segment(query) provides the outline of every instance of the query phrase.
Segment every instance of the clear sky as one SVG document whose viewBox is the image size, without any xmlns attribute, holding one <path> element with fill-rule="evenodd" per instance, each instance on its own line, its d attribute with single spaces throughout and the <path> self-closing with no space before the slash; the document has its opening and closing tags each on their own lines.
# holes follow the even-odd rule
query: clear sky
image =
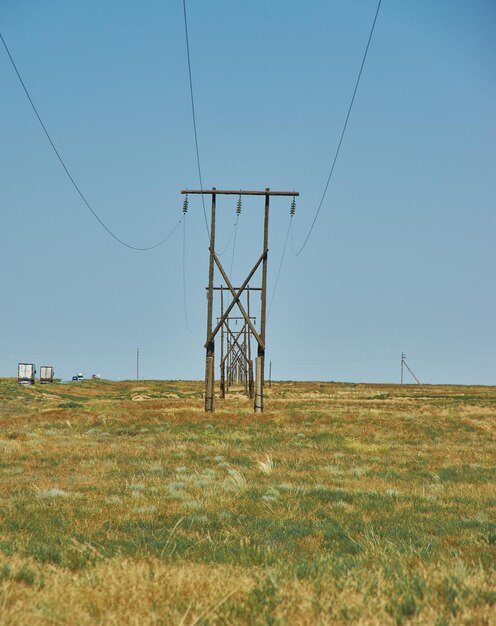
<svg viewBox="0 0 496 626">
<path fill-rule="evenodd" d="M 422 383 L 496 384 L 495 290 L 496 4 L 490 0 L 384 0 L 335 172 L 315 228 L 305 249 L 296 258 L 289 242 L 267 327 L 267 359 L 272 361 L 273 378 L 382 382 L 398 382 L 401 351 Z M 114 379 L 135 377 L 136 348 L 140 347 L 142 378 L 202 378 L 204 373 L 205 293 L 208 277 L 208 245 L 200 199 L 192 196 L 186 222 L 186 296 L 189 332 L 183 306 L 182 225 L 165 245 L 148 252 L 135 252 L 120 245 L 103 230 L 75 192 L 44 135 L 4 51 L 0 45 L 0 126 L 1 280 L 0 376 L 15 376 L 18 360 L 53 365 L 57 375 L 67 378 L 79 371 Z M 1 0 L 0 29 L 49 132 L 77 182 L 97 213 L 118 236 L 136 246 L 153 245 L 182 219 L 182 187 L 198 188 L 181 0 L 162 2 Z M 298 250 L 315 215 L 345 118 L 377 4 L 375 0 L 287 1 L 188 0 L 189 36 L 204 187 L 294 189 L 300 192 L 293 224 L 294 247 Z M 263 199 L 246 199 L 240 216 L 232 278 L 239 283 L 260 254 Z M 290 199 L 273 199 L 270 224 L 269 295 L 271 300 L 289 221 Z M 218 251 L 226 246 L 235 221 L 236 197 L 218 202 Z M 229 266 L 233 242 L 222 257 Z"/>
</svg>

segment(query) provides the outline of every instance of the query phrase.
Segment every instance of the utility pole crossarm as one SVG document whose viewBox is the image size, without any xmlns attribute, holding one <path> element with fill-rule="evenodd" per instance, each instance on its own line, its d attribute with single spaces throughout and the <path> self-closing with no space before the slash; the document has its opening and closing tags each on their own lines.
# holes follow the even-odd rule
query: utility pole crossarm
<svg viewBox="0 0 496 626">
<path fill-rule="evenodd" d="M 194 190 L 187 190 L 181 190 L 181 194 L 192 194 L 215 195 L 236 195 L 269 196 L 281 196 L 292 197 L 299 196 L 299 192 L 293 191 L 250 190 L 220 190 L 216 189 Z"/>
<path fill-rule="evenodd" d="M 213 291 L 220 291 L 224 290 L 224 291 L 228 288 L 226 287 L 223 286 L 219 287 L 212 287 Z M 249 287 L 250 291 L 262 291 L 262 288 L 260 287 Z M 238 291 L 242 288 L 237 287 L 233 287 L 234 291 Z M 208 290 L 208 286 L 204 289 Z"/>
</svg>

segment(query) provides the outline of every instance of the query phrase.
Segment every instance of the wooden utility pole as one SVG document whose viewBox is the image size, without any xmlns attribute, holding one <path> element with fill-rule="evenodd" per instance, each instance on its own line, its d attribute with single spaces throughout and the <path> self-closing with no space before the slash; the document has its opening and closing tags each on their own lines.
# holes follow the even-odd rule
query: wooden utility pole
<svg viewBox="0 0 496 626">
<path fill-rule="evenodd" d="M 225 370 L 224 347 L 224 324 L 221 328 L 221 352 L 220 375 L 220 397 L 223 398 L 225 397 Z M 220 295 L 220 299 L 221 317 L 223 314 L 223 288 L 221 285 Z"/>
<path fill-rule="evenodd" d="M 139 348 L 137 348 L 136 359 L 136 379 L 138 382 L 139 378 Z"/>
<path fill-rule="evenodd" d="M 221 328 L 221 360 L 220 364 L 221 386 L 221 397 L 225 397 L 225 384 L 223 394 L 223 385 L 222 381 L 226 379 L 226 369 L 227 371 L 228 388 L 234 382 L 243 384 L 245 388 L 245 392 L 250 396 L 249 385 L 249 349 L 251 338 L 249 330 L 243 316 L 231 316 L 224 320 L 224 324 Z M 233 321 L 236 323 L 241 320 L 243 323 L 239 331 L 234 332 L 229 324 Z M 253 323 L 256 323 L 256 317 L 248 316 Z M 223 302 L 221 297 L 221 316 L 223 309 Z M 218 322 L 222 318 L 217 318 Z M 221 289 L 221 296 L 223 292 Z"/>
<path fill-rule="evenodd" d="M 403 367 L 405 367 L 415 380 L 416 381 L 418 385 L 422 386 L 419 380 L 413 372 L 406 362 L 406 356 L 403 352 L 402 354 L 401 365 L 401 384 L 403 384 Z"/>
<path fill-rule="evenodd" d="M 209 281 L 208 294 L 207 327 L 206 357 L 205 378 L 205 412 L 214 412 L 214 339 L 215 335 L 212 336 L 213 295 L 214 267 L 215 234 L 216 200 L 215 187 L 212 189 L 211 214 L 210 237 Z"/>
<path fill-rule="evenodd" d="M 270 196 L 296 197 L 300 193 L 293 191 L 271 191 L 268 187 L 264 191 L 220 190 L 213 188 L 209 190 L 181 190 L 181 194 L 212 195 L 212 204 L 210 229 L 208 301 L 206 349 L 205 384 L 205 412 L 214 412 L 214 344 L 217 333 L 222 329 L 232 310 L 236 306 L 243 317 L 246 331 L 257 343 L 254 410 L 258 413 L 264 410 L 264 367 L 266 344 L 267 276 L 269 217 Z M 264 224 L 262 253 L 239 288 L 234 288 L 215 251 L 216 199 L 217 195 L 256 196 L 265 196 L 264 213 Z M 241 300 L 242 295 L 248 288 L 250 281 L 261 265 L 262 272 L 261 293 L 260 333 L 256 330 Z M 231 295 L 231 301 L 225 309 L 222 302 L 221 318 L 213 329 L 213 312 L 214 276 L 216 266 L 226 285 L 226 293 Z M 243 368 L 243 351 L 238 343 L 241 335 L 234 340 L 235 335 L 230 336 L 234 341 L 229 341 L 228 331 L 229 350 L 228 354 L 221 354 L 224 361 L 228 356 L 228 386 L 235 367 L 237 373 Z M 248 357 L 248 388 L 251 389 L 251 353 Z M 221 396 L 225 386 L 221 382 Z M 224 295 L 221 287 L 221 296 L 222 300 Z"/>
<path fill-rule="evenodd" d="M 263 412 L 264 404 L 263 392 L 264 380 L 265 344 L 266 308 L 267 263 L 268 255 L 268 237 L 269 215 L 269 209 L 270 195 L 266 194 L 265 199 L 264 224 L 263 258 L 262 269 L 262 293 L 261 310 L 260 333 L 261 340 L 258 344 L 258 353 L 256 366 L 255 397 L 254 411 L 257 413 Z M 269 192 L 268 187 L 265 192 Z"/>
<path fill-rule="evenodd" d="M 248 395 L 251 401 L 253 399 L 254 395 L 253 366 L 253 362 L 251 358 L 251 337 L 248 333 L 247 357 L 248 367 Z M 248 317 L 250 317 L 250 287 L 248 284 L 246 294 L 247 292 L 247 307 Z"/>
</svg>

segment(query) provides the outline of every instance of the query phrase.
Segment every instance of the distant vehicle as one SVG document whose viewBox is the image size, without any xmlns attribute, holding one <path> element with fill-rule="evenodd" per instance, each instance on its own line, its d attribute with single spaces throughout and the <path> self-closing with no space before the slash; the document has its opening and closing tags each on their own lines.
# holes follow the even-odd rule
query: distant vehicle
<svg viewBox="0 0 496 626">
<path fill-rule="evenodd" d="M 35 365 L 30 363 L 18 363 L 18 384 L 35 385 L 35 376 L 36 372 Z"/>
<path fill-rule="evenodd" d="M 52 366 L 41 366 L 40 369 L 40 383 L 43 384 L 48 383 L 52 383 L 54 374 Z"/>
<path fill-rule="evenodd" d="M 79 381 L 84 379 L 84 377 L 83 373 L 78 373 L 78 374 L 72 377 L 72 381 Z"/>
</svg>

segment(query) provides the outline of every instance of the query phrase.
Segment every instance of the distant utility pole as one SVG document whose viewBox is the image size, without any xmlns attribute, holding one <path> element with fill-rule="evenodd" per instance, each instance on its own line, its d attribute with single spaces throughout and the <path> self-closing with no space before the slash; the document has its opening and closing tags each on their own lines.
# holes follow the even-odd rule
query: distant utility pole
<svg viewBox="0 0 496 626">
<path fill-rule="evenodd" d="M 137 348 L 136 357 L 136 380 L 139 380 L 139 348 Z"/>
<path fill-rule="evenodd" d="M 272 364 L 270 360 L 269 365 L 269 387 L 271 387 L 272 373 Z"/>
<path fill-rule="evenodd" d="M 402 352 L 401 359 L 401 383 L 403 386 L 403 368 L 406 367 L 406 368 L 410 373 L 413 377 L 417 383 L 417 384 L 421 386 L 421 384 L 417 377 L 415 375 L 406 362 L 406 355 Z"/>
<path fill-rule="evenodd" d="M 225 398 L 226 392 L 232 384 L 243 384 L 247 395 L 253 399 L 253 367 L 250 348 L 251 338 L 250 330 L 243 316 L 230 316 L 225 319 L 220 331 L 221 339 L 220 380 L 220 397 Z M 223 285 L 219 288 L 213 287 L 214 291 L 220 289 L 221 298 L 221 317 L 223 314 Z M 234 321 L 236 325 L 238 321 L 243 322 L 239 330 L 233 331 L 230 323 Z M 255 324 L 257 319 L 250 315 L 249 302 L 248 304 L 248 317 Z M 217 317 L 217 323 L 223 318 Z M 233 288 L 237 291 L 240 289 Z"/>
<path fill-rule="evenodd" d="M 182 190 L 180 194 L 192 194 L 211 195 L 210 245 L 207 322 L 207 329 L 205 346 L 206 350 L 205 383 L 205 412 L 214 412 L 214 361 L 215 347 L 214 343 L 216 335 L 224 326 L 233 308 L 237 306 L 245 322 L 246 330 L 258 345 L 257 356 L 255 360 L 255 394 L 254 409 L 256 413 L 263 412 L 264 365 L 266 344 L 265 340 L 266 322 L 266 306 L 269 212 L 270 196 L 283 196 L 296 197 L 300 193 L 293 191 L 272 191 L 268 188 L 258 191 L 226 190 L 220 190 L 213 188 L 209 190 Z M 232 195 L 240 197 L 246 195 L 264 197 L 265 203 L 262 253 L 239 288 L 234 288 L 215 251 L 216 217 L 216 200 L 218 195 Z M 260 329 L 258 333 L 255 328 L 241 300 L 241 296 L 245 293 L 252 278 L 261 265 L 262 272 L 261 283 L 261 298 Z M 213 329 L 213 311 L 214 279 L 215 267 L 219 271 L 226 285 L 225 293 L 232 298 L 228 306 L 224 307 L 217 325 Z M 232 342 L 243 353 L 240 346 L 241 335 Z M 236 354 L 235 366 L 241 365 Z M 228 336 L 232 338 L 228 330 Z M 227 355 L 223 354 L 224 360 Z"/>
</svg>

